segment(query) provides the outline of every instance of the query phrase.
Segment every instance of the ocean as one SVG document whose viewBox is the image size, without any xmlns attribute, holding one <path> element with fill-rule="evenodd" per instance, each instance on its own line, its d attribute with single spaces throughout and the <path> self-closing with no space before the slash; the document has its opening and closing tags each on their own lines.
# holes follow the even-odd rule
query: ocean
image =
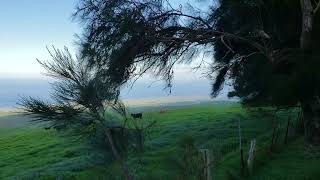
<svg viewBox="0 0 320 180">
<path fill-rule="evenodd" d="M 137 81 L 132 88 L 130 87 L 124 87 L 121 92 L 121 99 L 125 100 L 138 99 L 145 99 L 166 97 L 167 98 L 180 96 L 187 97 L 195 96 L 199 97 L 201 96 L 205 97 L 210 98 L 211 83 L 207 80 L 202 80 L 196 81 L 174 81 L 171 93 L 167 90 L 164 89 L 164 84 L 160 82 L 154 83 L 151 81 Z M 51 100 L 51 96 L 52 90 L 50 85 L 50 81 L 45 79 L 16 79 L 12 78 L 8 79 L 0 79 L 0 108 L 12 108 L 19 107 L 18 103 L 21 99 L 21 97 L 26 97 L 30 96 L 40 98 L 49 101 Z M 226 95 L 222 94 L 218 99 L 226 99 Z"/>
</svg>

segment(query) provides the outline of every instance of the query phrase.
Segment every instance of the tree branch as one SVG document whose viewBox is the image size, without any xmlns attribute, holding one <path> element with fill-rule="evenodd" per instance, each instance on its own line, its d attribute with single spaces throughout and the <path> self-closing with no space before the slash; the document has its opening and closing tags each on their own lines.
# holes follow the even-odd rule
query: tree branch
<svg viewBox="0 0 320 180">
<path fill-rule="evenodd" d="M 320 1 L 319 1 L 316 6 L 313 12 L 315 15 L 317 12 L 320 8 Z"/>
</svg>

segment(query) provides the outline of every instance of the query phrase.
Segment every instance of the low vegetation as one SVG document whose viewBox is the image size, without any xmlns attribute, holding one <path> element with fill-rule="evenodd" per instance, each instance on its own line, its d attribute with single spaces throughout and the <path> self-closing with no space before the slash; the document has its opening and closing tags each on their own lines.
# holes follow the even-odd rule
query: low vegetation
<svg viewBox="0 0 320 180">
<path fill-rule="evenodd" d="M 242 142 L 246 158 L 250 140 L 255 138 L 257 142 L 257 149 L 253 173 L 244 178 L 258 179 L 276 177 L 284 179 L 315 179 L 320 175 L 316 168 L 320 165 L 319 157 L 313 148 L 306 149 L 300 135 L 290 138 L 287 145 L 284 144 L 284 128 L 287 121 L 287 112 L 278 113 L 277 118 L 273 118 L 273 114 L 268 111 L 257 113 L 243 109 L 239 104 L 234 103 L 206 104 L 189 107 L 169 109 L 163 112 L 156 109 L 143 114 L 144 121 L 157 121 L 146 136 L 144 152 L 142 155 L 134 151 L 130 151 L 127 160 L 130 170 L 135 172 L 136 179 L 186 179 L 182 177 L 188 170 L 184 156 L 186 152 L 184 148 L 187 143 L 199 149 L 204 148 L 210 149 L 215 160 L 211 168 L 213 176 L 217 179 L 241 179 L 240 170 L 238 123 L 241 117 Z M 120 168 L 115 161 L 110 161 L 110 153 L 105 153 L 106 147 L 90 139 L 76 136 L 64 135 L 69 132 L 60 133 L 55 130 L 45 130 L 39 127 L 27 126 L 1 131 L 0 144 L 0 179 L 24 178 L 29 179 L 54 179 L 58 178 L 67 179 L 123 179 Z M 270 152 L 270 146 L 273 130 L 279 121 L 282 125 L 275 147 Z M 7 116 L 3 116 L 0 121 L 5 121 Z M 186 177 L 192 179 L 191 174 Z"/>
</svg>

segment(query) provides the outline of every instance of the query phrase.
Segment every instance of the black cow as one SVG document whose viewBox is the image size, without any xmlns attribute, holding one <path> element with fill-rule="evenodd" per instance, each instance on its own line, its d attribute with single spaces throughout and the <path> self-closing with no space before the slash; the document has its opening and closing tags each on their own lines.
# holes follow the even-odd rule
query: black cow
<svg viewBox="0 0 320 180">
<path fill-rule="evenodd" d="M 131 113 L 131 116 L 135 119 L 142 119 L 142 113 Z"/>
</svg>

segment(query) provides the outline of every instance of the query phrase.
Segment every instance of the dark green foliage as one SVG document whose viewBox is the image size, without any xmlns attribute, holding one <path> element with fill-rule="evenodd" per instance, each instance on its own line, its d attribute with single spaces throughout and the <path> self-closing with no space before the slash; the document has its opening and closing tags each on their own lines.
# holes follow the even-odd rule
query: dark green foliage
<svg viewBox="0 0 320 180">
<path fill-rule="evenodd" d="M 87 58 L 92 65 L 99 68 L 111 84 L 118 86 L 135 77 L 138 77 L 148 71 L 157 76 L 161 76 L 170 86 L 173 70 L 173 66 L 177 63 L 188 62 L 200 52 L 204 46 L 210 47 L 206 38 L 202 36 L 209 33 L 205 30 L 213 25 L 203 19 L 195 13 L 188 14 L 179 9 L 174 9 L 167 1 L 149 0 L 151 1 L 111 0 L 93 0 L 82 0 L 79 5 L 75 16 L 85 24 L 86 30 L 81 40 L 82 46 L 82 55 Z"/>
<path fill-rule="evenodd" d="M 45 102 L 42 100 L 29 97 L 22 98 L 20 103 L 24 108 L 26 114 L 31 115 L 37 121 L 41 121 L 48 122 L 50 127 L 61 129 L 76 126 L 90 127 L 91 124 L 95 124 L 98 122 L 104 125 L 105 121 L 104 116 L 105 110 L 109 105 L 112 109 L 114 103 L 117 99 L 119 90 L 110 88 L 99 76 L 96 70 L 89 67 L 86 61 L 78 59 L 74 60 L 68 50 L 62 51 L 53 48 L 53 52 L 49 52 L 52 58 L 52 61 L 38 61 L 47 71 L 47 75 L 54 78 L 56 80 L 53 84 L 54 92 L 52 95 L 55 101 L 56 102 Z"/>
<path fill-rule="evenodd" d="M 200 55 L 214 59 L 212 67 L 213 81 L 212 96 L 217 96 L 227 79 L 231 79 L 235 89 L 229 95 L 240 97 L 244 103 L 263 104 L 268 104 L 280 106 L 291 106 L 318 95 L 318 80 L 320 76 L 318 72 L 320 65 L 315 59 L 319 59 L 317 43 L 320 37 L 317 33 L 320 29 L 318 13 L 315 17 L 312 42 L 313 54 L 307 56 L 300 50 L 300 41 L 302 21 L 300 1 L 296 0 L 292 1 L 258 0 L 249 1 L 245 0 L 221 0 L 217 3 L 208 4 L 207 13 L 202 10 L 197 10 L 189 4 L 182 2 L 179 8 L 172 6 L 169 1 L 96 0 L 82 0 L 74 16 L 85 24 L 86 30 L 81 40 L 82 46 L 82 55 L 89 59 L 90 65 L 97 67 L 110 84 L 118 86 L 147 72 L 151 72 L 167 81 L 167 86 L 171 88 L 171 79 L 173 75 L 173 66 L 177 63 L 188 63 Z"/>
<path fill-rule="evenodd" d="M 132 179 L 128 169 L 123 158 L 128 151 L 128 147 L 131 129 L 126 126 L 122 121 L 126 118 L 126 113 L 125 106 L 118 100 L 119 92 L 119 87 L 114 88 L 107 83 L 97 68 L 90 67 L 88 61 L 81 59 L 74 60 L 66 48 L 64 52 L 54 49 L 54 53 L 50 53 L 53 61 L 39 62 L 47 71 L 48 75 L 56 79 L 56 82 L 53 84 L 55 103 L 46 102 L 31 97 L 22 99 L 20 103 L 23 107 L 26 115 L 30 115 L 36 122 L 45 122 L 50 127 L 60 130 L 69 128 L 76 131 L 80 136 L 89 136 L 103 139 L 101 144 L 107 144 L 109 149 L 112 153 L 122 168 L 123 172 L 128 180 Z M 120 118 L 109 116 L 109 113 L 116 113 Z"/>
<path fill-rule="evenodd" d="M 320 110 L 316 108 L 320 93 L 319 48 L 317 44 L 320 40 L 319 0 L 312 1 L 308 0 L 279 1 L 273 0 L 230 0 L 210 1 L 207 8 L 197 9 L 186 2 L 177 7 L 171 5 L 170 1 L 146 0 L 81 0 L 74 17 L 82 21 L 87 29 L 81 39 L 82 57 L 89 60 L 89 65 L 96 68 L 104 81 L 111 87 L 116 88 L 131 80 L 135 80 L 147 72 L 164 79 L 167 83 L 167 87 L 172 88 L 173 68 L 175 64 L 192 62 L 199 56 L 215 59 L 211 65 L 208 77 L 212 78 L 213 84 L 211 96 L 216 97 L 226 82 L 231 82 L 234 88 L 229 97 L 239 97 L 245 105 L 269 105 L 278 107 L 303 106 L 306 122 L 308 141 L 320 141 L 320 136 L 316 118 L 320 114 Z"/>
<path fill-rule="evenodd" d="M 267 104 L 285 106 L 295 105 L 299 102 L 313 98 L 319 94 L 318 88 L 320 73 L 314 69 L 319 69 L 320 65 L 315 59 L 319 59 L 317 42 L 319 41 L 319 27 L 320 21 L 318 16 L 315 16 L 315 26 L 312 40 L 314 52 L 306 57 L 300 48 L 301 25 L 302 21 L 300 1 L 279 1 L 267 0 L 263 1 L 229 0 L 220 0 L 220 7 L 213 13 L 216 20 L 216 28 L 232 33 L 244 36 L 250 36 L 254 38 L 254 41 L 264 45 L 267 51 L 270 51 L 270 57 L 266 56 L 249 47 L 242 42 L 230 40 L 228 45 L 232 48 L 233 52 L 221 42 L 215 44 L 215 58 L 217 62 L 216 66 L 220 67 L 218 77 L 213 89 L 214 94 L 218 92 L 220 86 L 226 76 L 234 80 L 234 91 L 228 95 L 233 96 L 241 97 L 244 103 L 259 104 Z M 227 74 L 225 67 L 229 67 Z"/>
</svg>

